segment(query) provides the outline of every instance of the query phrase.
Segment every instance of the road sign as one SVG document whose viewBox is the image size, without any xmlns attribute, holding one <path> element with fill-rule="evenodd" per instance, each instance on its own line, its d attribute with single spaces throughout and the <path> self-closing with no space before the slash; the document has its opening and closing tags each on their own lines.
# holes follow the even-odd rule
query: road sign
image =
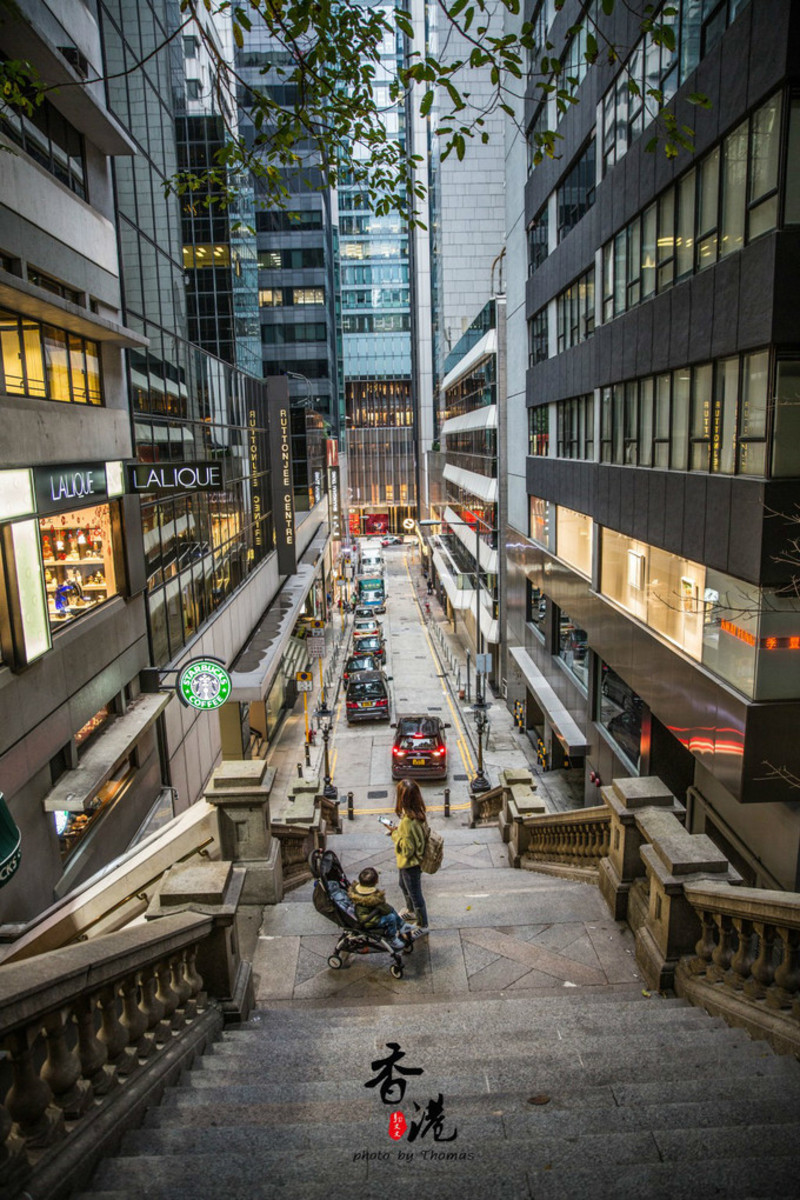
<svg viewBox="0 0 800 1200">
<path fill-rule="evenodd" d="M 415 521 L 411 518 L 406 518 L 403 522 L 403 528 L 409 531 L 414 529 Z"/>
<path fill-rule="evenodd" d="M 296 676 L 297 688 L 298 692 L 309 692 L 313 690 L 313 677 L 311 672 L 301 671 L 297 671 Z"/>
<path fill-rule="evenodd" d="M 325 640 L 324 636 L 308 636 L 306 641 L 309 657 L 323 659 L 325 655 Z"/>
<path fill-rule="evenodd" d="M 316 630 L 325 630 L 325 622 L 322 620 L 315 619 L 309 622 L 310 628 Z"/>
<path fill-rule="evenodd" d="M 491 671 L 491 654 L 485 653 L 483 654 L 477 654 L 475 659 L 476 669 L 476 673 L 479 675 L 488 675 Z"/>
</svg>

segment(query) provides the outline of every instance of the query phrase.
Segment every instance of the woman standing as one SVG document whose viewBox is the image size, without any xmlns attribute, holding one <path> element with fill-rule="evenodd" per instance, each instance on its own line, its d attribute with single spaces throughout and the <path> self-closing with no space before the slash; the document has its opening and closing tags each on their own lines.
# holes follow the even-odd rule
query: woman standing
<svg viewBox="0 0 800 1200">
<path fill-rule="evenodd" d="M 395 813 L 400 819 L 399 825 L 391 831 L 399 870 L 399 883 L 406 901 L 408 911 L 401 914 L 405 920 L 414 919 L 419 928 L 428 929 L 428 915 L 421 884 L 421 864 L 425 849 L 427 832 L 425 803 L 417 783 L 409 778 L 399 781 L 397 788 Z"/>
</svg>

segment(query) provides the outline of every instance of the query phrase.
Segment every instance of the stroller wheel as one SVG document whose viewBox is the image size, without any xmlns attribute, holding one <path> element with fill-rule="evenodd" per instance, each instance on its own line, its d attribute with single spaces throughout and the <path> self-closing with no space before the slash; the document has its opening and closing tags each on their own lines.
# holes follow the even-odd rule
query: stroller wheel
<svg viewBox="0 0 800 1200">
<path fill-rule="evenodd" d="M 335 969 L 339 969 L 343 966 L 343 961 L 339 954 L 332 954 L 328 959 L 328 963 L 329 967 Z"/>
<path fill-rule="evenodd" d="M 391 966 L 390 971 L 391 975 L 395 978 L 398 979 L 402 978 L 403 974 L 403 969 L 402 964 L 396 963 Z"/>
<path fill-rule="evenodd" d="M 406 955 L 410 955 L 413 951 L 413 942 L 404 947 L 402 952 Z"/>
</svg>

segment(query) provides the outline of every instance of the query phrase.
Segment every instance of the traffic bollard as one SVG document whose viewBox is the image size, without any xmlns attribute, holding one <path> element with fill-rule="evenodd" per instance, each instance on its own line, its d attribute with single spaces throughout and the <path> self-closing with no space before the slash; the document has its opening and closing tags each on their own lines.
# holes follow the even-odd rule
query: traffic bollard
<svg viewBox="0 0 800 1200">
<path fill-rule="evenodd" d="M 354 820 L 354 793 L 351 791 L 347 793 L 347 816 L 348 820 Z"/>
<path fill-rule="evenodd" d="M 450 788 L 448 787 L 444 789 L 444 817 L 449 819 L 450 815 Z"/>
<path fill-rule="evenodd" d="M 303 765 L 300 763 L 296 763 L 297 769 L 298 778 L 303 778 Z"/>
</svg>

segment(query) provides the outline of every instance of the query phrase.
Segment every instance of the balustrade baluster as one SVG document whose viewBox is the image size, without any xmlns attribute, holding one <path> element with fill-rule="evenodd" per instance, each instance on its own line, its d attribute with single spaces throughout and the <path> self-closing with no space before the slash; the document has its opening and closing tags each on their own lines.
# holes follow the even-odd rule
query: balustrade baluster
<svg viewBox="0 0 800 1200">
<path fill-rule="evenodd" d="M 727 982 L 736 990 L 742 990 L 745 983 L 750 976 L 751 971 L 755 958 L 755 951 L 753 945 L 753 922 L 747 918 L 733 917 L 733 924 L 738 936 L 738 948 L 731 961 L 731 969 Z"/>
<path fill-rule="evenodd" d="M 27 1159 L 23 1140 L 13 1132 L 14 1123 L 10 1113 L 4 1106 L 0 1104 L 0 1195 L 13 1195 L 21 1190 L 31 1171 L 31 1166 Z"/>
<path fill-rule="evenodd" d="M 115 1071 L 107 1066 L 108 1054 L 107 1048 L 97 1033 L 95 1021 L 97 1002 L 95 996 L 83 996 L 76 1006 L 76 1019 L 78 1030 L 78 1046 L 83 1077 L 90 1083 L 95 1096 L 106 1095 L 118 1082 Z"/>
<path fill-rule="evenodd" d="M 777 931 L 782 947 L 782 959 L 774 974 L 774 985 L 767 991 L 766 1002 L 772 1008 L 791 1008 L 800 988 L 800 930 L 777 927 Z"/>
<path fill-rule="evenodd" d="M 744 985 L 743 991 L 750 999 L 763 999 L 773 982 L 775 967 L 775 955 L 776 929 L 774 925 L 762 922 L 754 922 L 753 927 L 759 943 L 758 953 L 752 965 L 749 978 Z"/>
<path fill-rule="evenodd" d="M 727 914 L 713 914 L 718 933 L 718 939 L 717 944 L 712 954 L 712 963 L 707 972 L 707 977 L 710 981 L 717 982 L 723 980 L 730 966 L 734 951 L 735 932 L 733 927 L 732 918 Z"/>
<path fill-rule="evenodd" d="M 5 1047 L 10 1056 L 13 1075 L 13 1083 L 6 1097 L 5 1105 L 12 1118 L 16 1122 L 27 1149 L 38 1149 L 50 1146 L 65 1136 L 64 1114 L 61 1109 L 53 1104 L 53 1094 L 47 1081 L 40 1076 L 34 1065 L 34 1053 L 39 1028 L 32 1027 L 16 1034 L 6 1040 Z"/>
<path fill-rule="evenodd" d="M 158 980 L 155 969 L 151 966 L 143 969 L 141 974 L 142 986 L 142 1007 L 147 1016 L 148 1037 L 157 1045 L 166 1042 L 170 1036 L 169 1025 L 164 1021 L 165 1011 L 165 1005 L 157 994 Z"/>
<path fill-rule="evenodd" d="M 99 998 L 101 1013 L 101 1028 L 99 1036 L 106 1046 L 110 1063 L 115 1067 L 118 1075 L 123 1077 L 131 1073 L 137 1065 L 137 1057 L 134 1051 L 129 1045 L 129 1031 L 120 1018 L 120 1008 L 117 984 L 113 984 L 101 990 Z"/>
<path fill-rule="evenodd" d="M 191 1012 L 187 1007 L 191 994 L 191 988 L 184 974 L 184 956 L 182 952 L 171 959 L 171 987 L 178 997 L 178 1010 L 184 1022 L 192 1019 L 193 1009 Z"/>
<path fill-rule="evenodd" d="M 696 956 L 689 960 L 689 970 L 696 975 L 706 974 L 712 964 L 712 958 L 716 945 L 716 923 L 713 913 L 704 910 L 699 914 L 702 928 L 701 936 L 695 946 Z"/>
<path fill-rule="evenodd" d="M 81 1078 L 81 1061 L 76 1046 L 70 1046 L 68 1038 L 68 1027 L 72 1022 L 70 1010 L 58 1010 L 45 1017 L 44 1026 L 47 1055 L 40 1074 L 52 1091 L 55 1102 L 62 1110 L 68 1119 L 78 1119 L 92 1103 L 93 1095 L 90 1083 Z"/>
<path fill-rule="evenodd" d="M 164 1005 L 164 1020 L 172 1031 L 180 1029 L 184 1023 L 183 1015 L 176 1012 L 179 998 L 171 985 L 171 968 L 170 961 L 165 959 L 158 963 L 156 967 L 156 973 L 158 981 L 157 996 Z"/>
<path fill-rule="evenodd" d="M 142 1059 L 148 1057 L 153 1051 L 155 1047 L 154 1041 L 146 1036 L 148 1025 L 148 1014 L 141 1006 L 139 1002 L 140 990 L 136 974 L 125 978 L 121 983 L 121 991 L 123 1003 L 123 1010 L 120 1020 L 128 1033 L 129 1045 L 134 1048 L 137 1058 Z"/>
</svg>

